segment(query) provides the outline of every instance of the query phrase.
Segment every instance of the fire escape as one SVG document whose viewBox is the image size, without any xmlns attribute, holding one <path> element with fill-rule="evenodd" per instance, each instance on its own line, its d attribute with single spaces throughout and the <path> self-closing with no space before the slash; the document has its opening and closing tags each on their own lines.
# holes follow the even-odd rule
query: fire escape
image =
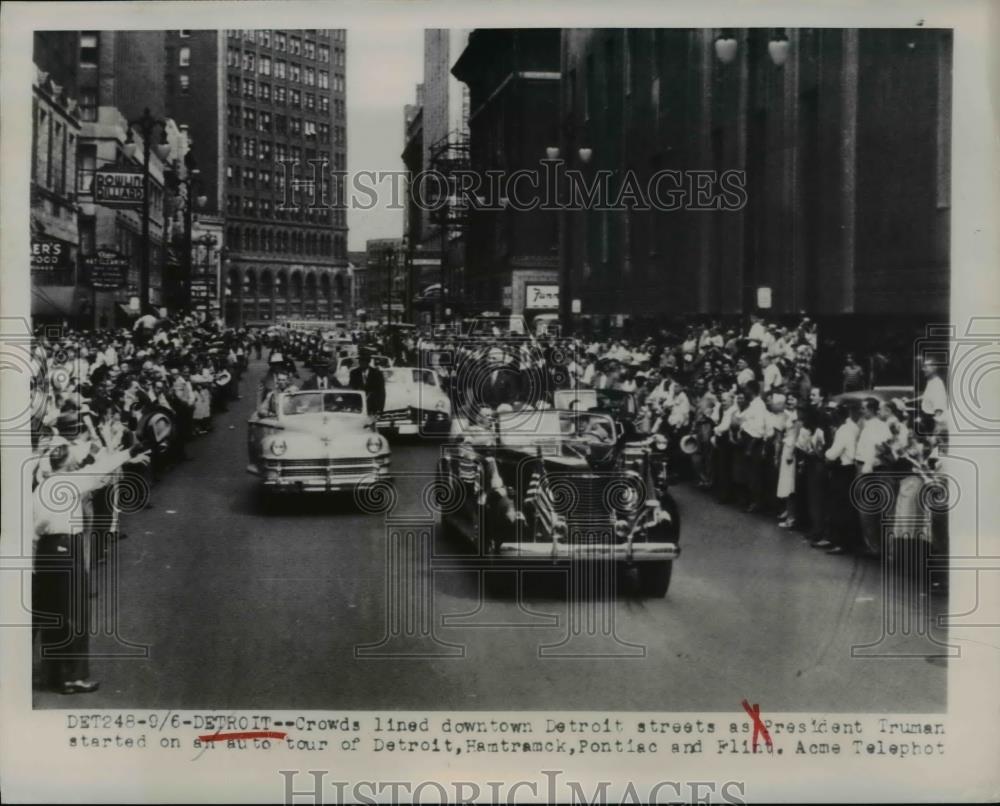
<svg viewBox="0 0 1000 806">
<path fill-rule="evenodd" d="M 469 135 L 467 131 L 452 130 L 429 146 L 429 164 L 425 166 L 427 171 L 436 172 L 447 179 L 447 191 L 444 199 L 437 197 L 438 208 L 430 213 L 430 218 L 439 231 L 441 260 L 438 282 L 440 286 L 440 302 L 436 307 L 436 321 L 442 321 L 447 317 L 446 310 L 450 308 L 452 317 L 457 316 L 464 293 L 464 266 L 453 265 L 451 250 L 452 242 L 462 242 L 467 231 L 469 210 L 465 200 L 459 197 L 457 175 L 470 169 L 470 150 Z"/>
</svg>

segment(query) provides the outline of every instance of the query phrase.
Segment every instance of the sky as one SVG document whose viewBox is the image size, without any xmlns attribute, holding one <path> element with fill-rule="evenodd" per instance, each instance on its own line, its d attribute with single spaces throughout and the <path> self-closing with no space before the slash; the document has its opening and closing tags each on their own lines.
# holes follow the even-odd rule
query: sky
<svg viewBox="0 0 1000 806">
<path fill-rule="evenodd" d="M 404 142 L 404 104 L 414 103 L 416 86 L 423 79 L 423 28 L 394 27 L 387 19 L 381 18 L 378 27 L 349 27 L 347 35 L 347 164 L 350 175 L 360 171 L 403 171 L 402 154 Z M 402 236 L 403 210 L 388 210 L 383 202 L 367 212 L 348 208 L 349 250 L 364 251 L 366 239 Z"/>
</svg>

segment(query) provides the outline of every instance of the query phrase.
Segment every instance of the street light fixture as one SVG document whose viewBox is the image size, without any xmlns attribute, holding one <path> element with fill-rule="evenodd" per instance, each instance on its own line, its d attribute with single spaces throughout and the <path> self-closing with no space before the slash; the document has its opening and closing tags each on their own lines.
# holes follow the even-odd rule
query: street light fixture
<svg viewBox="0 0 1000 806">
<path fill-rule="evenodd" d="M 560 150 L 558 147 L 550 146 L 546 148 L 546 153 L 547 159 L 552 160 L 557 160 L 560 155 Z"/>
<path fill-rule="evenodd" d="M 789 53 L 790 43 L 783 29 L 777 29 L 768 44 L 768 52 L 773 64 L 777 67 L 783 66 L 787 60 Z"/>
<path fill-rule="evenodd" d="M 728 29 L 723 29 L 715 40 L 714 45 L 716 55 L 720 62 L 727 64 L 731 63 L 735 58 L 737 53 L 738 45 L 737 41 L 732 31 Z"/>
<path fill-rule="evenodd" d="M 584 164 L 588 164 L 592 157 L 593 153 L 593 149 L 588 147 L 582 147 L 578 149 L 578 154 L 580 159 Z"/>
</svg>

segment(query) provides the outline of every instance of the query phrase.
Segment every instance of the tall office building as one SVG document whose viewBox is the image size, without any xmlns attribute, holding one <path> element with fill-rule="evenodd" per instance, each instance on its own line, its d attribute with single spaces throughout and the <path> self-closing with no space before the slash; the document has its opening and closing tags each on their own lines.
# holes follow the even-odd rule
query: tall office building
<svg viewBox="0 0 1000 806">
<path fill-rule="evenodd" d="M 186 31 L 167 32 L 165 77 L 166 115 L 187 125 L 202 194 L 209 198 L 203 212 L 225 218 L 223 285 L 225 319 L 232 324 L 270 323 L 282 319 L 339 318 L 348 314 L 350 303 L 345 205 L 331 192 L 316 196 L 323 204 L 310 210 L 311 193 L 297 192 L 294 199 L 305 202 L 288 210 L 290 179 L 313 179 L 311 160 L 326 160 L 326 173 L 346 170 L 346 31 L 337 29 Z"/>
<path fill-rule="evenodd" d="M 411 181 L 425 171 L 446 175 L 459 168 L 467 167 L 468 154 L 469 98 L 468 87 L 451 74 L 451 66 L 466 47 L 469 29 L 425 29 L 424 34 L 423 82 L 416 86 L 415 103 L 404 106 L 404 149 L 402 157 Z M 417 206 L 415 199 L 425 193 L 407 193 L 408 205 L 404 212 L 404 226 L 412 271 L 409 281 L 417 310 L 412 313 L 423 322 L 430 321 L 435 308 L 439 309 L 434 317 L 439 317 L 461 294 L 461 274 L 464 264 L 463 224 L 452 204 L 433 211 Z M 433 194 L 437 189 L 428 186 L 426 192 Z M 451 291 L 442 296 L 442 286 Z"/>
</svg>

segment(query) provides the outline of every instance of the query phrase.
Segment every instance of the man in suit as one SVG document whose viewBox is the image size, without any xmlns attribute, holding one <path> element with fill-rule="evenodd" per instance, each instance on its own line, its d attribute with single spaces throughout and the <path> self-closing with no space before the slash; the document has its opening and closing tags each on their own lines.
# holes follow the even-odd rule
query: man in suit
<svg viewBox="0 0 1000 806">
<path fill-rule="evenodd" d="M 319 390 L 341 388 L 341 385 L 332 373 L 329 365 L 324 364 L 319 366 L 316 370 L 314 375 L 303 384 L 302 390 Z"/>
<path fill-rule="evenodd" d="M 371 366 L 371 356 L 366 353 L 359 357 L 359 366 L 351 371 L 349 382 L 350 388 L 364 392 L 366 396 L 368 413 L 372 415 L 380 414 L 383 410 L 385 402 L 385 385 L 384 378 L 380 370 Z"/>
</svg>

